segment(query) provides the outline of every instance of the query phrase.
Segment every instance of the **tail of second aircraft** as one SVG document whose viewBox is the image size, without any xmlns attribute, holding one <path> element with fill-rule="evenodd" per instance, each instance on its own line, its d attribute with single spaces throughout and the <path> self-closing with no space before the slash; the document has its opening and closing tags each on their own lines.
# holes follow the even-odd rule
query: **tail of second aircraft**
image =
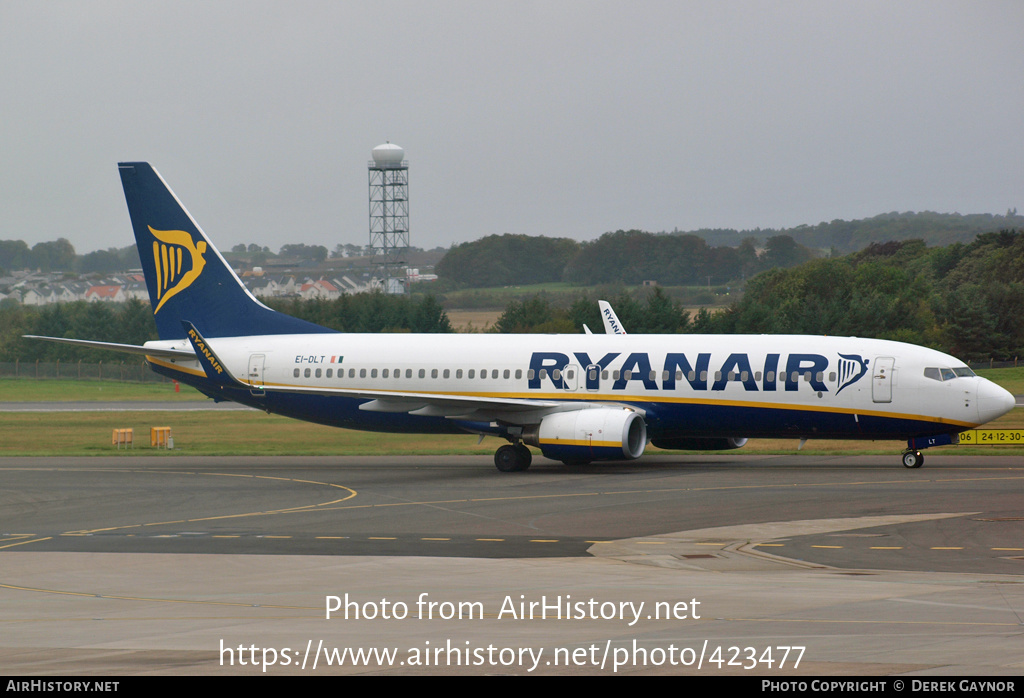
<svg viewBox="0 0 1024 698">
<path fill-rule="evenodd" d="M 157 172 L 147 162 L 119 163 L 119 169 L 160 339 L 176 339 L 185 337 L 182 321 L 193 323 L 206 337 L 218 337 L 271 334 L 328 333 L 332 330 L 276 312 L 260 302 L 250 293 Z"/>
</svg>

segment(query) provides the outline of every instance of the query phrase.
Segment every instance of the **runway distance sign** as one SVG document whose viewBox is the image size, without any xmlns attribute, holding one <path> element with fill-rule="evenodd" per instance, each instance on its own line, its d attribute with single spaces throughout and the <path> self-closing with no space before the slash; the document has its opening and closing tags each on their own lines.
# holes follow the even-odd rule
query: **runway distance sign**
<svg viewBox="0 0 1024 698">
<path fill-rule="evenodd" d="M 959 433 L 959 445 L 1005 445 L 1024 444 L 1024 429 L 976 429 Z"/>
</svg>

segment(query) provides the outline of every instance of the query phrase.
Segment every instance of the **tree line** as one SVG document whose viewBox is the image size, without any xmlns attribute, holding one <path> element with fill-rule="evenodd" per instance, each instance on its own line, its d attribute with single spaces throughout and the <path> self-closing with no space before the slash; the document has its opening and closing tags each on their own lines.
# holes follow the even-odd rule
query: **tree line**
<svg viewBox="0 0 1024 698">
<path fill-rule="evenodd" d="M 826 259 L 813 259 L 788 268 L 776 267 L 749 278 L 741 299 L 717 314 L 703 308 L 692 314 L 657 287 L 643 295 L 621 293 L 610 299 L 628 333 L 779 333 L 849 335 L 892 339 L 930 346 L 967 360 L 1012 359 L 1024 352 L 1024 231 L 1007 230 L 979 235 L 973 242 L 928 248 L 922 240 L 877 242 L 854 254 Z M 20 335 L 31 334 L 137 344 L 157 337 L 149 305 L 134 299 L 119 305 L 80 302 L 28 308 L 10 300 L 0 302 L 0 360 L 108 361 L 110 353 L 25 340 Z M 434 296 L 391 296 L 379 293 L 344 296 L 333 300 L 277 301 L 275 309 L 344 332 L 449 332 L 453 330 L 446 313 Z M 604 331 L 595 297 L 582 297 L 561 308 L 542 295 L 509 303 L 493 329 L 500 332 L 582 332 L 584 323 L 594 332 Z"/>
<path fill-rule="evenodd" d="M 792 266 L 815 257 L 814 251 L 801 245 L 787 235 L 770 236 L 760 250 L 754 238 L 747 238 L 736 247 L 725 246 L 711 247 L 699 236 L 688 234 L 657 234 L 636 230 L 608 232 L 592 242 L 581 243 L 565 238 L 534 237 L 522 235 L 492 235 L 451 248 L 435 267 L 438 277 L 453 287 L 489 287 L 566 281 L 580 285 L 615 284 L 638 285 L 649 279 L 668 286 L 716 284 L 742 280 L 767 268 Z"/>
<path fill-rule="evenodd" d="M 921 240 L 872 244 L 862 251 L 842 258 L 817 260 L 792 269 L 770 271 L 749 281 L 742 299 L 712 319 L 713 331 L 732 333 L 805 333 L 868 336 L 912 342 L 935 348 L 966 360 L 1013 359 L 1024 351 L 1024 232 L 1006 230 L 979 235 L 974 241 L 929 249 Z"/>
<path fill-rule="evenodd" d="M 625 293 L 610 301 L 628 333 L 762 333 L 842 335 L 890 339 L 928 346 L 966 360 L 1013 359 L 1024 353 L 1024 232 L 1006 230 L 977 236 L 973 242 L 929 248 L 920 240 L 873 243 L 860 252 L 837 258 L 811 260 L 790 268 L 773 268 L 749 279 L 741 299 L 715 314 L 703 308 L 692 316 L 657 288 L 641 301 Z M 595 332 L 602 326 L 595 299 L 581 298 L 565 309 L 556 307 L 540 295 L 508 305 L 494 327 L 500 332 L 581 332 L 585 322 Z"/>
<path fill-rule="evenodd" d="M 118 354 L 107 351 L 27 339 L 21 335 L 33 335 L 81 339 L 139 345 L 158 338 L 150 304 L 136 299 L 117 304 L 79 301 L 34 307 L 11 302 L 0 302 L 0 361 L 95 362 L 118 361 Z M 446 313 L 433 296 L 412 297 L 388 295 L 379 292 L 345 296 L 332 300 L 287 301 L 273 304 L 277 310 L 343 332 L 453 332 Z"/>
</svg>

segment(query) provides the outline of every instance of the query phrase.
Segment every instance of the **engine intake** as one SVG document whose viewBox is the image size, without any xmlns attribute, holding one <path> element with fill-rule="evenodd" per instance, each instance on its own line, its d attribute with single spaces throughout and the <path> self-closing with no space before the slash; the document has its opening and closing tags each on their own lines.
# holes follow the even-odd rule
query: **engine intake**
<svg viewBox="0 0 1024 698">
<path fill-rule="evenodd" d="M 524 430 L 523 442 L 540 448 L 545 457 L 557 460 L 577 462 L 587 462 L 595 460 L 629 460 L 639 458 L 643 453 L 647 443 L 647 431 L 645 422 L 639 414 L 624 408 L 602 407 L 555 413 L 543 418 L 539 425 Z"/>
</svg>

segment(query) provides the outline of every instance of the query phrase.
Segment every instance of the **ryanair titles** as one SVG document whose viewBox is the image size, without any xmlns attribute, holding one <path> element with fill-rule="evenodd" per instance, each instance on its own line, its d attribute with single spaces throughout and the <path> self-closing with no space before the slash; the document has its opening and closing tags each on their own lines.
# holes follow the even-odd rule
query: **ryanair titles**
<svg viewBox="0 0 1024 698">
<path fill-rule="evenodd" d="M 771 353 L 753 360 L 745 353 L 733 353 L 712 368 L 712 354 L 667 353 L 658 367 L 647 352 L 632 352 L 620 360 L 622 353 L 612 352 L 595 359 L 584 352 L 576 352 L 571 355 L 558 352 L 533 352 L 530 363 L 529 389 L 541 389 L 544 381 L 550 381 L 556 389 L 565 390 L 570 388 L 566 381 L 566 368 L 573 364 L 581 369 L 581 386 L 589 390 L 598 390 L 601 382 L 608 380 L 607 370 L 614 364 L 616 369 L 612 376 L 611 390 L 625 390 L 632 381 L 642 383 L 645 390 L 675 391 L 677 384 L 685 381 L 695 391 L 723 391 L 729 383 L 740 384 L 746 391 L 797 391 L 801 380 L 809 384 L 813 391 L 826 392 L 825 373 L 829 367 L 829 359 L 823 355 L 811 353 L 788 354 L 782 361 L 783 354 Z M 838 360 L 840 374 L 837 392 L 858 381 L 867 373 L 868 361 L 857 355 L 842 354 Z"/>
<path fill-rule="evenodd" d="M 193 326 L 188 329 L 188 336 L 196 350 L 202 355 L 210 365 L 218 374 L 222 374 L 224 369 L 220 364 L 215 355 L 211 352 L 206 343 Z"/>
</svg>

